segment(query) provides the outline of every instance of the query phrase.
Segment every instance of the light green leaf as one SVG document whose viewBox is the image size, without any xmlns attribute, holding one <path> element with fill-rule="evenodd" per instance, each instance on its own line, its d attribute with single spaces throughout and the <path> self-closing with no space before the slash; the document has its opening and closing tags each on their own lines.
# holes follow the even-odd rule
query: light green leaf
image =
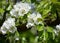
<svg viewBox="0 0 60 43">
<path fill-rule="evenodd" d="M 52 36 L 53 34 L 53 39 L 55 39 L 55 35 L 53 31 Z"/>
<path fill-rule="evenodd" d="M 44 27 L 42 25 L 38 25 L 37 28 L 38 31 L 42 31 Z"/>
<path fill-rule="evenodd" d="M 17 30 L 15 34 L 17 36 L 19 36 L 19 34 Z"/>
<path fill-rule="evenodd" d="M 31 3 L 31 0 L 27 0 L 25 1 Z"/>
<path fill-rule="evenodd" d="M 4 11 L 4 9 L 0 8 L 0 13 L 3 13 Z"/>
<path fill-rule="evenodd" d="M 10 4 L 7 9 L 7 11 L 11 10 L 12 6 Z"/>
<path fill-rule="evenodd" d="M 56 0 L 50 0 L 54 3 L 58 1 Z"/>
<path fill-rule="evenodd" d="M 47 32 L 53 32 L 53 28 L 49 26 L 47 28 L 46 26 Z"/>
<path fill-rule="evenodd" d="M 48 32 L 44 30 L 42 36 L 43 40 L 48 40 Z"/>
</svg>

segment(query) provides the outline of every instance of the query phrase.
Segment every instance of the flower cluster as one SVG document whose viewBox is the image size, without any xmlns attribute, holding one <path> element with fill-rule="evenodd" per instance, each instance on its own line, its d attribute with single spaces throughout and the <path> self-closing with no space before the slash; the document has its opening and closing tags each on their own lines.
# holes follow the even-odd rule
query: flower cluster
<svg viewBox="0 0 60 43">
<path fill-rule="evenodd" d="M 14 6 L 13 4 L 13 8 L 10 12 L 10 15 L 12 16 L 8 17 L 7 21 L 6 19 L 1 28 L 1 32 L 4 34 L 9 33 L 7 32 L 13 33 L 18 30 L 17 29 L 17 28 L 15 24 L 15 19 L 17 18 L 19 22 L 20 18 L 19 20 L 18 17 L 23 17 L 22 21 L 23 20 L 25 19 L 24 16 L 27 15 L 26 19 L 27 17 L 27 19 L 26 23 L 27 21 L 26 26 L 28 28 L 32 27 L 36 25 L 42 24 L 42 20 L 41 22 L 42 17 L 40 13 L 32 10 L 34 9 L 32 8 L 36 7 L 32 4 L 30 4 L 26 2 L 22 3 L 24 2 L 20 2 L 16 3 Z M 15 18 L 12 18 L 13 17 Z"/>
<path fill-rule="evenodd" d="M 8 18 L 3 24 L 1 27 L 1 30 L 0 31 L 4 34 L 9 33 L 7 32 L 14 33 L 17 29 L 15 26 L 15 19 L 13 18 Z"/>
<path fill-rule="evenodd" d="M 57 36 L 60 31 L 60 24 L 58 25 L 56 25 L 56 29 L 54 29 L 55 34 L 56 34 Z"/>
<path fill-rule="evenodd" d="M 42 24 L 42 21 L 40 21 L 42 18 L 41 14 L 35 12 L 29 15 L 28 16 L 28 22 L 26 26 L 28 27 L 26 28 L 28 28 L 35 25 L 33 24 L 37 24 L 36 25 Z"/>
<path fill-rule="evenodd" d="M 10 12 L 11 16 L 17 17 L 22 16 L 22 17 L 26 14 L 30 12 L 28 11 L 30 11 L 34 8 L 32 7 L 36 7 L 35 6 L 25 2 L 26 3 L 19 2 L 21 3 L 16 3 L 16 5 L 14 5 L 14 10 L 13 8 Z M 42 23 L 43 22 L 39 20 L 42 18 L 42 17 L 40 13 L 34 11 L 32 12 L 28 15 L 27 16 L 27 22 L 26 27 L 28 28 L 35 25 L 36 23 L 37 25 Z"/>
<path fill-rule="evenodd" d="M 58 25 L 56 25 L 56 29 L 60 31 L 60 24 Z"/>
<path fill-rule="evenodd" d="M 31 9 L 31 5 L 25 2 L 26 3 L 19 2 L 21 3 L 15 3 L 17 4 L 12 7 L 15 8 L 10 11 L 11 16 L 17 17 L 22 16 L 23 16 L 28 13 Z"/>
<path fill-rule="evenodd" d="M 15 33 L 17 31 L 17 26 L 16 26 L 16 23 L 17 21 L 19 22 L 20 21 L 22 20 L 22 22 L 23 22 L 23 21 L 27 23 L 25 23 L 28 30 L 29 28 L 31 28 L 31 31 L 33 34 L 35 34 L 37 29 L 35 28 L 36 25 L 39 25 L 42 24 L 43 22 L 42 22 L 42 15 L 34 9 L 35 7 L 34 4 L 30 4 L 26 2 L 18 2 L 18 3 L 16 3 L 15 5 L 13 5 L 13 9 L 10 11 L 10 14 L 12 16 L 8 17 L 8 19 L 7 20 L 6 19 L 1 28 L 1 32 L 2 32 L 2 34 L 7 34 L 7 33 Z M 16 40 L 19 40 L 17 36 Z M 28 19 L 26 21 L 23 20 Z M 21 23 L 21 25 L 24 23 Z M 20 19 L 21 16 L 22 18 Z M 27 15 L 25 16 L 25 15 Z M 24 18 L 24 17 L 26 17 Z M 16 20 L 17 19 L 17 21 Z M 12 18 L 13 17 L 13 18 Z M 22 19 L 23 18 L 23 19 Z M 20 25 L 20 24 L 19 24 Z M 23 28 L 23 27 L 22 27 Z"/>
<path fill-rule="evenodd" d="M 11 43 L 16 43 L 14 42 L 18 43 L 22 42 L 20 43 L 28 43 L 29 40 L 29 43 L 41 43 L 44 42 L 42 43 L 46 42 L 49 43 L 51 40 L 50 39 L 54 40 L 56 43 L 58 43 L 60 38 L 59 39 L 60 33 L 60 22 L 59 24 L 60 19 L 59 14 L 60 14 L 58 10 L 59 8 L 59 4 L 58 7 L 54 7 L 52 6 L 56 6 L 58 5 L 54 2 L 56 1 L 48 0 L 19 0 L 15 0 L 13 4 L 11 1 L 13 0 L 9 1 L 5 0 L 8 2 L 5 6 L 4 2 L 5 4 L 5 1 L 3 1 L 0 3 L 1 5 L 0 11 L 1 9 L 0 14 L 0 35 L 1 33 L 0 37 L 1 35 L 4 36 L 3 38 L 5 38 L 5 35 L 7 36 L 7 40 L 5 40 Z M 12 41 L 11 39 L 12 37 Z M 21 1 L 19 2 L 18 2 L 19 1 Z M 58 4 L 58 1 L 57 2 Z M 57 9 L 54 9 L 55 8 Z"/>
</svg>

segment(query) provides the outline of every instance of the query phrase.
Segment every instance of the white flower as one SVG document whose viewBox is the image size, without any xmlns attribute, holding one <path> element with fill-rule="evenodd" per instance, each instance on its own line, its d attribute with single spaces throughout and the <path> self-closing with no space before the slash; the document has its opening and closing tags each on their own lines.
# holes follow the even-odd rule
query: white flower
<svg viewBox="0 0 60 43">
<path fill-rule="evenodd" d="M 8 18 L 3 24 L 1 28 L 1 32 L 4 34 L 6 34 L 8 32 L 14 33 L 17 29 L 16 30 L 15 23 L 15 19 L 13 18 Z"/>
<path fill-rule="evenodd" d="M 33 24 L 35 23 L 27 23 L 26 27 L 29 28 L 35 25 Z"/>
<path fill-rule="evenodd" d="M 13 8 L 10 12 L 11 16 L 18 17 L 19 15 L 18 16 L 18 11 L 17 11 L 14 9 Z"/>
<path fill-rule="evenodd" d="M 60 24 L 58 25 L 56 25 L 56 29 L 59 30 L 60 30 Z"/>
<path fill-rule="evenodd" d="M 37 13 L 33 12 L 35 13 L 33 13 L 29 15 L 28 16 L 28 22 L 29 20 L 34 22 L 36 24 L 41 24 L 42 22 L 43 21 L 38 20 L 42 18 L 41 14 Z"/>
<path fill-rule="evenodd" d="M 37 25 L 42 24 L 42 21 L 37 20 L 42 18 L 41 15 L 41 14 L 35 12 L 29 15 L 28 16 L 28 22 L 26 26 L 28 28 L 33 27 L 31 26 L 35 26 L 35 23 Z"/>
<path fill-rule="evenodd" d="M 19 2 L 21 3 L 16 3 L 16 5 L 14 5 L 14 9 L 12 9 L 10 13 L 11 15 L 16 17 L 17 16 L 23 16 L 28 13 L 31 9 L 31 5 L 25 2 L 26 3 Z"/>
<path fill-rule="evenodd" d="M 16 37 L 15 40 L 19 40 L 19 37 Z"/>
<path fill-rule="evenodd" d="M 33 13 L 29 15 L 28 16 L 29 19 L 32 19 L 36 17 L 35 11 L 34 13 Z"/>
<path fill-rule="evenodd" d="M 4 30 L 1 26 L 0 32 L 2 32 L 2 34 L 6 34 L 7 32 L 7 30 L 4 26 Z"/>
</svg>

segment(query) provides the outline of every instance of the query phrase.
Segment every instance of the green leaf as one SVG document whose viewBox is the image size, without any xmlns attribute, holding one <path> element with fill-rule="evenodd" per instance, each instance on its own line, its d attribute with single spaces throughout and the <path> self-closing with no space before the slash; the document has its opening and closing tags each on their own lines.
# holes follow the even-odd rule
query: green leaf
<svg viewBox="0 0 60 43">
<path fill-rule="evenodd" d="M 42 25 L 38 25 L 37 28 L 38 31 L 42 31 L 44 27 Z"/>
<path fill-rule="evenodd" d="M 57 3 L 53 3 L 55 7 L 60 9 L 60 2 L 55 2 Z"/>
<path fill-rule="evenodd" d="M 8 11 L 12 9 L 12 6 L 10 4 L 6 10 Z"/>
<path fill-rule="evenodd" d="M 53 32 L 53 28 L 49 26 L 46 27 L 47 31 L 48 32 Z"/>
<path fill-rule="evenodd" d="M 25 1 L 31 3 L 31 0 L 27 0 Z"/>
<path fill-rule="evenodd" d="M 46 40 L 44 41 L 48 40 L 48 32 L 44 30 L 41 37 L 44 39 L 42 40 Z"/>
<path fill-rule="evenodd" d="M 4 11 L 4 9 L 0 8 L 0 13 L 3 13 Z"/>
<path fill-rule="evenodd" d="M 17 36 L 19 36 L 19 32 L 17 30 L 15 34 Z"/>
<path fill-rule="evenodd" d="M 55 39 L 55 33 L 53 31 L 52 36 L 53 34 L 53 39 Z"/>
<path fill-rule="evenodd" d="M 54 3 L 58 1 L 56 0 L 50 0 Z"/>
<path fill-rule="evenodd" d="M 49 4 L 50 3 L 46 3 L 44 6 L 45 9 Z"/>
</svg>

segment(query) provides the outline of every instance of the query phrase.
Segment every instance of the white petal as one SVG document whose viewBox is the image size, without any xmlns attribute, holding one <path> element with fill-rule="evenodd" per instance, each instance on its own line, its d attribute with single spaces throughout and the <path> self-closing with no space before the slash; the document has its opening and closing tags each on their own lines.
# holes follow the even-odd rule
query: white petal
<svg viewBox="0 0 60 43">
<path fill-rule="evenodd" d="M 16 37 L 15 40 L 19 40 L 19 37 Z"/>
<path fill-rule="evenodd" d="M 56 25 L 56 29 L 59 30 L 60 30 L 60 24 L 58 25 Z"/>
<path fill-rule="evenodd" d="M 15 19 L 13 18 L 8 18 L 3 24 L 1 28 L 2 33 L 6 33 L 7 31 L 13 33 L 17 30 L 15 26 Z"/>
<path fill-rule="evenodd" d="M 26 27 L 29 28 L 35 25 L 33 24 L 35 23 L 27 23 Z"/>
</svg>

